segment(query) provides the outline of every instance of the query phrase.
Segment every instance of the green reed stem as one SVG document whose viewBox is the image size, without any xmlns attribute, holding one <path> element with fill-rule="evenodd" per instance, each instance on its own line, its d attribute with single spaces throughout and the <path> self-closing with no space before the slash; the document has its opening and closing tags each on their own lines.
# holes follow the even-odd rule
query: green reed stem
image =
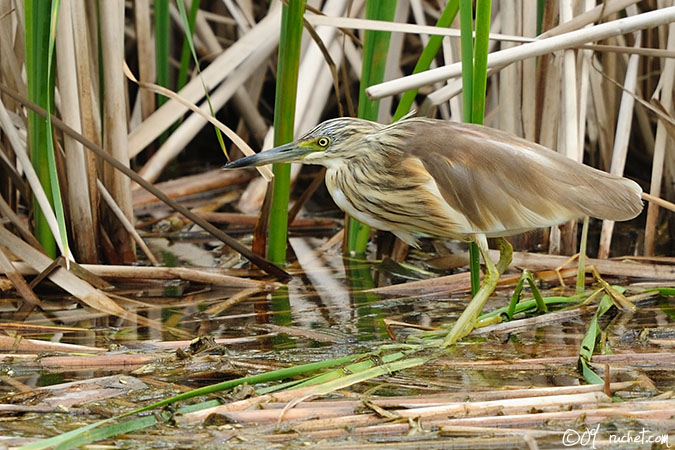
<svg viewBox="0 0 675 450">
<path fill-rule="evenodd" d="M 422 72 L 429 68 L 440 48 L 444 37 L 437 35 L 432 35 L 429 39 L 418 60 L 412 73 L 414 74 Z M 459 10 L 459 0 L 450 0 L 445 7 L 435 25 L 436 27 L 448 28 L 454 20 Z M 418 89 L 411 89 L 403 94 L 391 121 L 397 121 L 409 112 L 418 92 Z"/>
<path fill-rule="evenodd" d="M 463 107 L 463 120 L 466 122 L 472 122 L 473 76 L 473 68 L 474 64 L 473 57 L 473 9 L 471 0 L 460 0 L 459 5 L 461 40 L 462 79 L 463 91 L 462 89 Z"/>
<path fill-rule="evenodd" d="M 472 122 L 473 101 L 473 83 L 474 79 L 473 74 L 474 65 L 473 50 L 473 9 L 471 0 L 460 0 L 459 4 L 461 39 L 462 80 L 463 86 L 462 96 L 463 102 L 463 120 L 466 122 Z M 471 280 L 471 288 L 472 296 L 476 294 L 480 287 L 480 253 L 476 244 L 472 241 L 469 245 L 469 256 Z"/>
<path fill-rule="evenodd" d="M 376 121 L 378 116 L 379 108 L 379 100 L 370 100 L 365 92 L 366 88 L 383 81 L 391 32 L 387 32 L 367 30 L 364 34 L 363 46 L 362 73 L 359 92 L 359 99 L 358 116 L 365 119 Z M 354 219 L 350 218 L 347 230 L 347 250 L 357 254 L 365 252 L 370 233 L 370 228 Z M 366 0 L 366 19 L 392 21 L 395 15 L 397 0 Z"/>
<path fill-rule="evenodd" d="M 474 49 L 473 87 L 471 123 L 483 124 L 485 109 L 485 102 L 487 75 L 487 62 L 489 38 L 491 10 L 491 0 L 476 0 L 476 33 Z"/>
<path fill-rule="evenodd" d="M 462 62 L 463 100 L 463 117 L 465 122 L 477 123 L 482 124 L 484 115 L 487 72 L 488 37 L 489 36 L 491 0 L 476 0 L 476 38 L 474 43 L 473 32 L 473 13 L 471 0 L 460 0 L 460 18 Z M 471 242 L 469 246 L 472 294 L 475 295 L 480 286 L 480 253 L 476 244 Z"/>
<path fill-rule="evenodd" d="M 50 29 L 51 1 L 26 0 L 25 5 L 27 94 L 30 100 L 47 109 L 51 104 L 49 98 L 53 93 L 53 87 L 50 83 L 48 67 L 50 63 L 48 55 Z M 48 160 L 48 149 L 46 143 L 49 136 L 47 125 L 47 120 L 28 110 L 28 137 L 32 163 L 48 198 L 52 200 L 52 186 Z M 47 253 L 52 258 L 56 256 L 56 242 L 50 230 L 44 215 L 38 204 L 34 200 L 33 207 L 35 226 L 35 234 L 38 240 Z"/>
<path fill-rule="evenodd" d="M 303 28 L 303 16 L 306 0 L 289 0 L 287 5 L 282 6 L 282 21 L 278 57 L 278 71 L 276 89 L 274 121 L 275 136 L 274 141 L 275 147 L 292 141 L 294 137 L 294 118 L 295 114 L 298 71 L 300 60 L 300 47 Z M 274 164 L 273 168 L 274 178 L 272 185 L 272 198 L 268 228 L 268 259 L 278 265 L 283 265 L 286 260 L 286 244 L 288 220 L 288 207 L 290 187 L 290 164 Z"/>
</svg>

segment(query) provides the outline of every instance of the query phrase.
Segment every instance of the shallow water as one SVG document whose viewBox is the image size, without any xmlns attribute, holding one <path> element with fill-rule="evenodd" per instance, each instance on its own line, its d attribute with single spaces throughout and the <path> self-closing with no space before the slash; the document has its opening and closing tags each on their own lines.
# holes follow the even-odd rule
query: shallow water
<svg viewBox="0 0 675 450">
<path fill-rule="evenodd" d="M 72 300 L 54 295 L 42 296 L 49 312 L 33 313 L 25 322 L 34 325 L 59 325 L 83 329 L 58 333 L 21 333 L 23 337 L 112 349 L 107 355 L 148 356 L 146 361 L 124 365 L 107 365 L 100 358 L 88 363 L 46 364 L 54 354 L 43 354 L 33 360 L 4 357 L 2 368 L 6 383 L 1 387 L 6 395 L 17 392 L 17 384 L 28 389 L 119 374 L 132 375 L 146 384 L 142 389 L 106 399 L 70 405 L 78 414 L 47 413 L 0 416 L 0 434 L 13 437 L 49 436 L 100 418 L 101 410 L 110 415 L 193 388 L 282 367 L 365 352 L 391 342 L 383 319 L 436 328 L 452 322 L 463 310 L 469 298 L 467 292 L 423 294 L 411 296 L 385 295 L 364 291 L 375 286 L 375 279 L 398 282 L 404 278 L 375 263 L 340 256 L 337 252 L 314 252 L 323 241 L 312 238 L 294 238 L 291 242 L 302 267 L 291 268 L 295 277 L 285 286 L 271 292 L 259 292 L 213 315 L 205 312 L 229 300 L 239 289 L 214 288 L 186 283 L 116 283 L 116 291 L 130 300 L 124 306 L 143 316 L 163 322 L 165 329 L 145 328 L 72 305 Z M 585 384 L 576 366 L 580 345 L 594 309 L 583 308 L 562 320 L 509 333 L 467 337 L 441 358 L 424 365 L 350 387 L 355 394 L 375 389 L 379 396 L 411 396 L 439 393 L 465 393 L 505 389 Z M 675 297 L 651 297 L 641 301 L 633 313 L 613 313 L 602 319 L 608 349 L 615 353 L 670 353 L 675 345 Z M 675 390 L 674 360 L 654 362 L 647 360 L 612 366 L 612 381 L 648 380 L 658 392 Z M 205 336 L 227 340 L 203 350 L 189 350 L 186 342 L 178 352 L 168 344 L 187 337 Z M 486 306 L 485 311 L 507 305 L 513 285 L 498 289 Z M 154 427 L 166 434 L 163 446 L 186 445 L 181 439 L 184 428 Z M 12 299 L 5 299 L 0 322 L 14 322 Z M 143 448 L 147 443 L 142 434 L 122 441 L 128 446 Z M 399 341 L 417 332 L 410 328 L 395 328 Z M 24 404 L 42 405 L 40 396 L 28 397 Z M 384 437 L 368 439 L 369 443 L 385 445 Z M 213 432 L 205 432 L 205 442 L 215 442 Z M 396 446 L 414 445 L 399 436 Z M 543 295 L 559 295 L 558 289 L 542 291 Z M 628 286 L 627 296 L 642 290 Z M 16 403 L 11 394 L 2 403 Z M 251 448 L 254 444 L 240 442 L 236 445 Z M 522 363 L 535 358 L 544 363 Z"/>
</svg>

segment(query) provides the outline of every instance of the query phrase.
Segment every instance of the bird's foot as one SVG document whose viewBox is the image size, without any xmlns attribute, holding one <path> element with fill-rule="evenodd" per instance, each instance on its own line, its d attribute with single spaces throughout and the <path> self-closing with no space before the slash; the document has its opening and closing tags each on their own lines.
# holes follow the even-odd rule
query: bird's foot
<svg viewBox="0 0 675 450">
<path fill-rule="evenodd" d="M 506 312 L 506 316 L 508 320 L 512 320 L 513 316 L 516 312 L 516 306 L 520 300 L 520 296 L 525 282 L 529 284 L 531 290 L 537 306 L 537 310 L 540 312 L 544 312 L 549 311 L 531 273 L 528 269 L 524 269 L 514 291 L 508 308 Z"/>
<path fill-rule="evenodd" d="M 499 239 L 500 259 L 497 265 L 491 260 L 485 248 L 479 246 L 485 265 L 486 272 L 481 286 L 446 336 L 441 347 L 446 347 L 452 345 L 459 339 L 470 333 L 475 327 L 477 319 L 490 295 L 493 293 L 500 275 L 506 268 L 511 261 L 512 253 L 512 247 L 505 239 Z"/>
</svg>

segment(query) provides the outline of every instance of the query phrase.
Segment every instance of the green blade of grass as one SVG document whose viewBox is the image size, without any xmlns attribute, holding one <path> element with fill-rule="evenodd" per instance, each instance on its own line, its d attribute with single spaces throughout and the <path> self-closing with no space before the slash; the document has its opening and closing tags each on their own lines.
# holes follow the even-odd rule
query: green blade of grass
<svg viewBox="0 0 675 450">
<path fill-rule="evenodd" d="M 580 346 L 579 355 L 579 367 L 585 380 L 591 384 L 603 384 L 604 380 L 591 369 L 590 364 L 595 348 L 597 339 L 602 331 L 599 324 L 599 319 L 613 307 L 614 303 L 609 295 L 605 294 L 602 298 L 585 334 Z M 622 293 L 625 289 L 618 287 L 613 287 Z"/>
<path fill-rule="evenodd" d="M 294 137 L 294 126 L 298 73 L 301 49 L 301 40 L 303 28 L 303 17 L 306 0 L 289 0 L 288 5 L 283 5 L 282 16 L 281 34 L 279 46 L 274 118 L 274 128 L 275 132 L 274 141 L 275 147 L 292 141 Z M 290 164 L 273 164 L 272 197 L 268 230 L 268 258 L 274 263 L 281 266 L 286 260 L 288 216 L 288 204 L 290 196 Z"/>
<path fill-rule="evenodd" d="M 193 0 L 190 6 L 190 9 L 186 20 L 184 17 L 184 10 L 185 10 L 183 1 L 179 1 L 177 2 L 181 16 L 185 26 L 186 36 L 182 47 L 180 65 L 176 85 L 176 90 L 179 91 L 186 84 L 189 68 L 189 64 L 191 53 L 195 58 L 194 49 L 194 45 L 192 40 L 192 36 L 194 33 L 194 27 L 197 13 L 199 8 L 200 0 Z M 199 68 L 199 62 L 195 61 L 196 67 Z"/>
<path fill-rule="evenodd" d="M 65 215 L 55 158 L 51 121 L 37 116 L 33 113 L 29 113 L 29 138 L 33 165 L 54 210 L 57 226 L 57 230 L 51 230 L 42 211 L 35 201 L 36 234 L 42 245 L 51 257 L 56 257 L 56 244 L 58 243 L 62 253 L 70 262 L 71 257 L 69 249 Z M 52 111 L 54 88 L 54 58 L 55 36 L 60 0 L 53 0 L 49 2 L 26 3 L 27 36 L 26 40 L 27 54 L 26 58 L 29 96 L 33 96 L 34 101 L 38 102 L 48 110 Z M 53 235 L 58 234 L 58 239 Z"/>
<path fill-rule="evenodd" d="M 195 19 L 196 15 L 196 9 L 191 8 L 191 14 L 195 17 L 189 18 L 186 12 L 185 5 L 183 0 L 176 0 L 176 1 L 183 24 L 186 30 L 184 48 L 187 46 L 195 64 L 205 95 L 205 97 L 211 117 L 215 117 L 215 113 L 208 90 L 201 75 L 201 71 L 199 65 L 199 60 L 197 55 L 192 37 L 193 31 L 192 31 Z M 214 127 L 217 139 L 222 150 L 227 158 L 227 150 L 222 135 L 222 133 L 218 127 Z M 193 6 L 199 2 L 195 1 L 192 5 Z M 190 22 L 192 19 L 192 25 Z"/>
<path fill-rule="evenodd" d="M 317 384 L 311 395 L 324 395 L 346 387 L 372 379 L 384 375 L 388 375 L 397 371 L 422 365 L 429 361 L 430 357 L 418 357 L 416 358 L 409 358 L 374 366 L 365 370 L 355 373 L 320 384 Z"/>
<path fill-rule="evenodd" d="M 405 352 L 398 352 L 380 357 L 374 354 L 368 355 L 361 360 L 348 365 L 311 378 L 295 386 L 294 388 L 300 388 L 312 385 L 318 385 L 324 383 L 331 382 L 337 379 L 367 371 L 379 365 L 392 363 L 400 360 L 417 349 Z"/>
<path fill-rule="evenodd" d="M 155 409 L 195 397 L 214 393 L 229 389 L 246 383 L 250 385 L 283 379 L 314 372 L 334 366 L 348 363 L 365 355 L 358 354 L 335 359 L 296 366 L 227 381 L 213 385 L 203 387 L 174 396 L 121 415 L 84 426 L 66 433 L 23 446 L 20 450 L 34 450 L 65 445 L 69 442 L 81 442 L 76 440 L 91 434 L 93 429 L 116 420 Z M 62 448 L 73 448 L 66 446 Z M 150 423 L 146 426 L 154 425 Z"/>
<path fill-rule="evenodd" d="M 585 282 L 586 260 L 587 244 L 589 225 L 589 217 L 585 215 L 582 229 L 581 238 L 579 251 L 578 266 L 576 285 L 576 292 L 582 292 L 585 288 Z"/>
<path fill-rule="evenodd" d="M 413 70 L 413 74 L 419 73 L 428 69 L 440 48 L 444 37 L 437 35 L 433 35 L 429 39 Z M 450 26 L 454 20 L 459 10 L 459 0 L 452 0 L 448 2 L 436 23 L 435 26 L 446 28 Z M 410 110 L 418 91 L 417 89 L 412 89 L 403 94 L 391 121 L 397 121 L 407 114 Z"/>
<path fill-rule="evenodd" d="M 46 130 L 47 160 L 50 174 L 49 178 L 52 194 L 52 201 L 57 221 L 63 255 L 66 259 L 67 267 L 71 258 L 68 242 L 68 236 L 66 228 L 66 222 L 64 209 L 56 164 L 52 130 L 51 115 L 46 119 Z M 52 0 L 51 5 L 49 31 L 47 75 L 47 85 L 50 91 L 46 98 L 47 102 L 47 110 L 52 110 L 52 99 L 55 85 L 53 68 L 54 66 L 54 58 L 55 36 L 59 10 L 60 0 Z"/>
<path fill-rule="evenodd" d="M 104 427 L 91 430 L 91 432 L 85 434 L 81 434 L 59 444 L 56 448 L 60 450 L 64 450 L 78 447 L 89 443 L 98 441 L 121 434 L 128 433 L 153 426 L 161 422 L 167 422 L 172 418 L 173 414 L 168 411 L 163 411 L 156 414 L 137 418 L 109 425 Z M 214 407 L 222 403 L 217 400 L 211 400 L 199 404 L 182 407 L 177 409 L 176 413 L 181 414 L 185 414 L 203 409 Z"/>
<path fill-rule="evenodd" d="M 26 0 L 25 5 L 27 94 L 29 99 L 47 110 L 52 105 L 48 98 L 51 94 L 47 67 L 50 63 L 48 56 L 51 10 L 51 2 L 32 0 Z M 47 121 L 30 110 L 28 114 L 28 137 L 32 162 L 39 179 L 48 198 L 53 199 L 52 187 L 46 142 L 48 138 Z M 52 258 L 56 256 L 56 243 L 41 209 L 34 199 L 33 208 L 35 227 L 35 235 L 45 251 Z"/>
<path fill-rule="evenodd" d="M 383 81 L 387 58 L 390 36 L 390 32 L 368 30 L 364 32 L 362 66 L 362 75 L 360 83 L 359 94 L 358 116 L 372 121 L 377 121 L 379 109 L 379 100 L 370 100 L 365 91 L 367 87 Z M 360 223 L 351 217 L 347 229 L 347 250 L 356 254 L 361 254 L 365 252 L 370 233 L 370 227 Z M 366 19 L 385 21 L 392 21 L 395 15 L 397 0 L 366 0 Z"/>
</svg>

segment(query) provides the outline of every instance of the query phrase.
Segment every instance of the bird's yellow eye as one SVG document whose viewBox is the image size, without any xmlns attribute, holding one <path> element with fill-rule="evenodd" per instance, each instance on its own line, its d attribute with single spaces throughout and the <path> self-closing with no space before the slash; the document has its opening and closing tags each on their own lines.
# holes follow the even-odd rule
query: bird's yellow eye
<svg viewBox="0 0 675 450">
<path fill-rule="evenodd" d="M 329 139 L 325 137 L 321 137 L 316 141 L 319 146 L 324 148 L 328 146 L 330 141 L 329 140 Z"/>
</svg>

